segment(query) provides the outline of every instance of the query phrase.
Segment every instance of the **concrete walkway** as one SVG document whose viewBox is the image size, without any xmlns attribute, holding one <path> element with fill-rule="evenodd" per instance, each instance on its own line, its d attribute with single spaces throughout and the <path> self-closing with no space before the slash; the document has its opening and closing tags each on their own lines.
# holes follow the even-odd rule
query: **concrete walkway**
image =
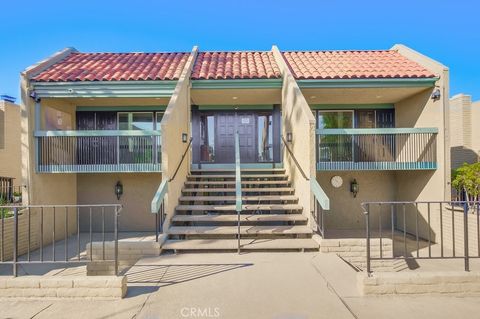
<svg viewBox="0 0 480 319">
<path fill-rule="evenodd" d="M 355 287 L 355 272 L 335 255 L 316 253 L 251 253 L 247 254 L 195 254 L 171 255 L 142 259 L 128 272 L 129 294 L 125 299 L 116 301 L 70 300 L 24 300 L 20 301 L 0 300 L 0 318 L 172 318 L 428 318 L 477 317 L 480 310 L 480 297 L 451 297 L 433 296 L 399 297 L 360 297 Z"/>
</svg>

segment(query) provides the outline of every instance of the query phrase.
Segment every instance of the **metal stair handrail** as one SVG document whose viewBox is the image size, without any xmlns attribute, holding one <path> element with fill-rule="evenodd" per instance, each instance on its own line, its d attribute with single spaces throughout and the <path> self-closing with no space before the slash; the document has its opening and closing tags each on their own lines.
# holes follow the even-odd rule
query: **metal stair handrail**
<svg viewBox="0 0 480 319">
<path fill-rule="evenodd" d="M 159 235 L 160 231 L 163 231 L 163 225 L 165 218 L 165 206 L 164 201 L 165 197 L 168 192 L 168 183 L 174 180 L 183 162 L 193 141 L 193 137 L 191 137 L 187 146 L 178 164 L 172 177 L 168 179 L 163 180 L 159 186 L 152 200 L 151 205 L 151 213 L 155 214 L 155 223 L 156 241 L 158 242 Z"/>
<path fill-rule="evenodd" d="M 235 137 L 235 186 L 236 200 L 237 224 L 237 245 L 238 243 L 237 250 L 239 254 L 241 249 L 240 246 L 240 214 L 242 210 L 242 199 L 241 180 L 240 157 L 239 133 L 236 130 Z"/>
<path fill-rule="evenodd" d="M 324 211 L 330 209 L 330 202 L 328 197 L 322 188 L 319 184 L 316 178 L 308 177 L 300 165 L 292 151 L 289 147 L 283 135 L 281 137 L 289 155 L 291 156 L 296 166 L 300 172 L 304 179 L 310 182 L 310 190 L 314 197 L 314 210 L 313 214 L 317 224 L 317 229 L 320 234 L 325 238 L 324 225 Z"/>
</svg>

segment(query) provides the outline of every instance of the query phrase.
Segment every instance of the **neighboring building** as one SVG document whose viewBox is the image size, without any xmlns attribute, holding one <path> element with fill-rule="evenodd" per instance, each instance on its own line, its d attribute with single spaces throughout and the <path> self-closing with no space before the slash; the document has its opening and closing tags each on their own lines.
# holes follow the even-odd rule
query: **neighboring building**
<svg viewBox="0 0 480 319">
<path fill-rule="evenodd" d="M 20 106 L 14 103 L 14 99 L 7 96 L 1 96 L 0 101 L 0 197 L 12 199 L 14 192 L 21 192 L 22 187 L 22 173 L 21 150 L 21 119 Z"/>
<path fill-rule="evenodd" d="M 480 131 L 478 128 L 480 121 L 480 100 L 472 104 L 471 95 L 460 94 L 453 96 L 450 100 L 450 126 L 451 130 L 450 141 L 451 163 L 452 169 L 455 169 L 459 167 L 464 163 L 468 163 L 470 164 L 478 162 L 480 153 Z"/>
<path fill-rule="evenodd" d="M 402 45 L 396 45 L 391 50 L 373 51 L 280 51 L 274 46 L 271 51 L 209 52 L 145 53 L 81 53 L 70 47 L 22 72 L 23 137 L 24 173 L 28 187 L 26 202 L 30 204 L 67 204 L 122 203 L 120 226 L 121 231 L 152 231 L 155 227 L 150 205 L 162 180 L 167 182 L 165 231 L 171 236 L 166 246 L 173 249 L 226 248 L 217 243 L 236 236 L 235 215 L 221 215 L 225 211 L 232 212 L 235 199 L 231 173 L 235 165 L 235 136 L 238 131 L 241 167 L 251 171 L 242 177 L 244 209 L 253 213 L 243 221 L 253 228 L 243 230 L 246 236 L 267 235 L 274 239 L 292 239 L 281 247 L 310 248 L 304 240 L 288 246 L 296 239 L 309 239 L 315 222 L 312 216 L 314 194 L 328 212 L 324 221 L 326 233 L 342 230 L 363 230 L 364 220 L 360 203 L 367 200 L 396 201 L 446 200 L 449 196 L 450 166 L 448 136 L 448 68 Z M 118 181 L 124 187 L 118 202 L 114 189 Z M 312 190 L 311 180 L 316 178 L 321 187 L 319 192 Z M 263 220 L 257 215 L 273 215 Z M 350 191 L 358 186 L 358 195 Z"/>
</svg>

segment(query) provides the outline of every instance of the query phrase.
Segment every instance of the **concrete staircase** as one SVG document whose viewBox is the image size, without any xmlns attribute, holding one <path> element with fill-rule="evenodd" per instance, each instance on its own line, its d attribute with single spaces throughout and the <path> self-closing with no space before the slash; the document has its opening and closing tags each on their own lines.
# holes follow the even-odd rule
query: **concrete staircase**
<svg viewBox="0 0 480 319">
<path fill-rule="evenodd" d="M 276 168 L 242 169 L 242 208 L 240 234 L 242 251 L 252 250 L 261 251 L 290 251 L 319 250 L 319 245 L 312 238 L 312 230 L 307 224 L 307 218 L 303 213 L 303 207 L 298 204 L 298 199 L 289 181 L 284 169 Z M 238 243 L 237 213 L 235 209 L 235 171 L 227 169 L 199 169 L 192 171 L 188 177 L 184 187 L 170 227 L 167 231 L 168 237 L 162 247 L 163 250 L 184 251 L 236 251 Z"/>
</svg>

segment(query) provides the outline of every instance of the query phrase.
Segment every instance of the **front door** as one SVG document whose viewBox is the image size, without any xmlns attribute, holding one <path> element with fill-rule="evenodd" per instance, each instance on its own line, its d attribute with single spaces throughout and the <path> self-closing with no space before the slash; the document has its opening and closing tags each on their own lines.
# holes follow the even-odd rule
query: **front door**
<svg viewBox="0 0 480 319">
<path fill-rule="evenodd" d="M 246 163 L 251 163 L 256 161 L 256 119 L 255 115 L 251 113 L 232 112 L 216 113 L 215 120 L 215 129 L 216 133 L 215 146 L 215 162 L 220 163 L 233 163 L 235 160 L 235 132 L 239 131 L 240 161 Z"/>
</svg>

